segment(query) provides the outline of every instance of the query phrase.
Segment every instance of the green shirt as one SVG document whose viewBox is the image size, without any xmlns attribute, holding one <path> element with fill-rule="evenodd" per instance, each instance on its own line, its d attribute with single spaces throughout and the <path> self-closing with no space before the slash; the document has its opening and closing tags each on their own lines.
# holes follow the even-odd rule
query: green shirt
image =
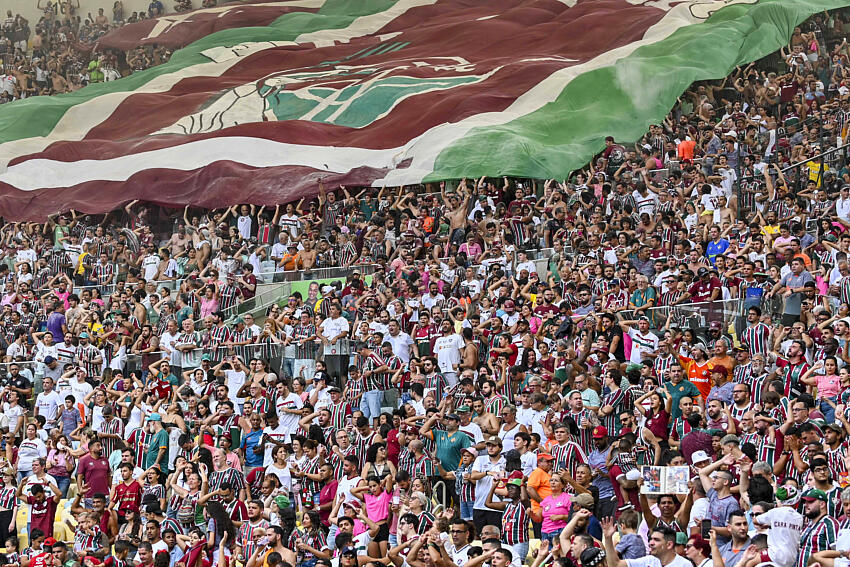
<svg viewBox="0 0 850 567">
<path fill-rule="evenodd" d="M 156 464 L 160 464 L 160 470 L 167 471 L 169 437 L 164 429 L 160 429 L 154 436 L 149 444 L 146 454 L 145 463 L 146 470 Z M 165 451 L 161 460 L 157 461 L 158 452 L 164 447 Z"/>
<path fill-rule="evenodd" d="M 671 413 L 671 422 L 682 415 L 679 406 L 680 399 L 687 396 L 693 398 L 696 404 L 696 398 L 701 395 L 700 391 L 698 389 L 693 383 L 686 379 L 674 385 L 670 382 L 667 383 L 667 388 L 671 395 L 672 400 Z"/>
<path fill-rule="evenodd" d="M 432 430 L 434 436 L 436 447 L 436 457 L 446 471 L 451 472 L 458 468 L 461 458 L 461 450 L 468 447 L 472 446 L 472 442 L 467 434 L 459 430 L 450 434 L 446 431 L 442 430 Z"/>
</svg>

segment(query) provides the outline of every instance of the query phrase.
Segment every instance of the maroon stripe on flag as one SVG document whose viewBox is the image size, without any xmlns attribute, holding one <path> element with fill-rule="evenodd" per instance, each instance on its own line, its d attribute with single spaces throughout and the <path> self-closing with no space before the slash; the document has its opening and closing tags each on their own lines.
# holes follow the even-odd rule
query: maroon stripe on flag
<svg viewBox="0 0 850 567">
<path fill-rule="evenodd" d="M 51 214 L 72 209 L 87 213 L 95 213 L 113 210 L 134 199 L 166 206 L 182 206 L 186 204 L 208 208 L 230 206 L 236 198 L 258 204 L 273 205 L 315 195 L 320 180 L 328 186 L 347 185 L 351 186 L 368 185 L 372 180 L 386 175 L 387 170 L 363 167 L 341 174 L 334 174 L 307 167 L 282 166 L 262 168 L 251 167 L 229 161 L 220 161 L 195 170 L 148 169 L 131 176 L 126 182 L 110 181 L 85 182 L 72 187 L 23 191 L 0 182 L 0 216 L 31 221 L 42 220 Z"/>
<path fill-rule="evenodd" d="M 239 85 L 254 84 L 283 69 L 318 69 L 321 62 L 336 61 L 378 44 L 373 37 L 327 48 L 287 47 L 267 50 L 246 58 L 219 77 L 197 77 L 184 79 L 166 93 L 130 95 L 108 118 L 90 131 L 83 142 L 57 142 L 40 154 L 16 159 L 12 164 L 37 156 L 56 160 L 101 159 L 178 145 L 194 140 L 227 135 L 255 136 L 288 143 L 379 149 L 397 147 L 439 124 L 458 121 L 478 113 L 503 111 L 523 93 L 559 69 L 587 61 L 607 51 L 642 38 L 646 30 L 662 18 L 664 11 L 652 7 L 630 4 L 624 0 L 597 0 L 580 2 L 571 8 L 556 0 L 542 0 L 531 3 L 520 0 L 498 0 L 493 2 L 449 1 L 414 9 L 390 23 L 380 33 L 403 32 L 390 41 L 411 43 L 399 51 L 343 62 L 347 65 L 370 65 L 381 68 L 421 61 L 432 61 L 437 57 L 462 57 L 473 65 L 471 72 L 479 75 L 503 67 L 487 80 L 446 90 L 416 95 L 400 102 L 391 113 L 362 128 L 299 120 L 254 122 L 203 134 L 149 136 L 150 134 L 211 103 L 222 90 Z M 440 72 L 414 68 L 394 73 L 415 76 L 440 76 Z M 549 57 L 558 60 L 522 61 Z M 497 14 L 493 19 L 476 19 Z"/>
<path fill-rule="evenodd" d="M 215 32 L 232 28 L 258 26 L 267 26 L 284 14 L 292 12 L 308 12 L 313 13 L 317 10 L 308 8 L 267 5 L 277 0 L 267 2 L 254 2 L 250 3 L 234 2 L 222 5 L 232 8 L 224 12 L 209 12 L 201 9 L 188 13 L 190 17 L 182 19 L 186 14 L 172 14 L 158 18 L 145 20 L 117 28 L 104 35 L 97 43 L 99 48 L 112 48 L 126 51 L 141 45 L 159 45 L 172 48 L 182 47 Z M 150 36 L 158 22 L 169 22 L 168 27 L 154 37 Z"/>
</svg>

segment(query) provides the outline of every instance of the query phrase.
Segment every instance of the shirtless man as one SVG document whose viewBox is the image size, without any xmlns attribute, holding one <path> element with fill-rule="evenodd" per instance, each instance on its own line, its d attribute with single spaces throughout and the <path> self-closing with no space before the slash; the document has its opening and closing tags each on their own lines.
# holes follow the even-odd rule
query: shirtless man
<svg viewBox="0 0 850 567">
<path fill-rule="evenodd" d="M 57 71 L 53 70 L 50 74 L 50 79 L 52 84 L 52 88 L 54 93 L 65 93 L 69 92 L 69 87 L 67 82 Z"/>
<path fill-rule="evenodd" d="M 469 194 L 465 178 L 461 183 L 458 189 L 458 193 L 463 196 L 462 203 L 457 194 L 447 195 L 445 191 L 444 185 L 441 185 L 441 195 L 444 203 L 449 203 L 451 210 L 446 216 L 450 223 L 450 236 L 451 240 L 463 241 L 463 232 L 467 223 L 467 213 L 469 201 Z"/>
<path fill-rule="evenodd" d="M 100 26 L 108 26 L 109 20 L 104 14 L 104 9 L 99 7 L 98 11 L 98 15 L 94 19 L 94 23 Z"/>
<path fill-rule="evenodd" d="M 472 406 L 475 416 L 472 421 L 477 424 L 485 435 L 493 435 L 497 434 L 500 428 L 500 424 L 498 418 L 492 413 L 486 411 L 483 399 L 474 399 Z"/>
<path fill-rule="evenodd" d="M 176 258 L 185 251 L 186 251 L 188 247 L 192 245 L 190 237 L 187 235 L 185 225 L 180 224 L 176 233 L 173 234 L 167 244 L 172 256 Z"/>
<path fill-rule="evenodd" d="M 313 249 L 311 240 L 305 238 L 302 242 L 303 250 L 298 251 L 296 258 L 296 260 L 303 270 L 310 270 L 315 265 L 316 257 L 316 251 Z"/>
</svg>

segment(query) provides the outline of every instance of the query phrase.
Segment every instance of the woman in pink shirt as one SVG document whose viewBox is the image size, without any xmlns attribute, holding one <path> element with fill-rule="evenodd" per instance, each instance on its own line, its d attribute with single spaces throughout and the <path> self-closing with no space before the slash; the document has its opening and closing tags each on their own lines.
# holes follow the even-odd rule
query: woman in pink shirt
<svg viewBox="0 0 850 567">
<path fill-rule="evenodd" d="M 365 503 L 367 518 L 379 526 L 379 530 L 373 541 L 379 545 L 381 555 L 386 557 L 389 533 L 389 519 L 394 481 L 394 475 L 387 475 L 383 480 L 376 476 L 368 476 L 366 485 L 361 485 L 351 489 L 351 494 Z"/>
<path fill-rule="evenodd" d="M 541 533 L 541 540 L 550 542 L 557 541 L 561 532 L 568 522 L 572 501 L 571 494 L 564 492 L 565 484 L 559 474 L 553 474 L 550 479 L 550 485 L 552 493 L 541 501 L 539 512 L 532 512 L 532 519 L 537 522 L 542 520 Z"/>
<path fill-rule="evenodd" d="M 817 387 L 817 399 L 820 400 L 820 410 L 823 414 L 827 423 L 832 423 L 835 419 L 835 410 L 836 406 L 840 401 L 841 387 L 841 379 L 838 375 L 838 367 L 836 358 L 832 356 L 828 356 L 823 360 L 818 362 L 800 377 L 800 381 L 807 385 Z M 813 375 L 816 371 L 822 371 L 824 374 Z"/>
</svg>

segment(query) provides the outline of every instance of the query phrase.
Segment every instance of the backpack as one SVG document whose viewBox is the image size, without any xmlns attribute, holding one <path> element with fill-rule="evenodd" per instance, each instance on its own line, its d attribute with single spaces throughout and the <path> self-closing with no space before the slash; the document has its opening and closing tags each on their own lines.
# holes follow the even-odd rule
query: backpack
<svg viewBox="0 0 850 567">
<path fill-rule="evenodd" d="M 185 497 L 177 512 L 177 521 L 183 525 L 192 525 L 195 521 L 195 507 L 194 502 Z"/>
</svg>

